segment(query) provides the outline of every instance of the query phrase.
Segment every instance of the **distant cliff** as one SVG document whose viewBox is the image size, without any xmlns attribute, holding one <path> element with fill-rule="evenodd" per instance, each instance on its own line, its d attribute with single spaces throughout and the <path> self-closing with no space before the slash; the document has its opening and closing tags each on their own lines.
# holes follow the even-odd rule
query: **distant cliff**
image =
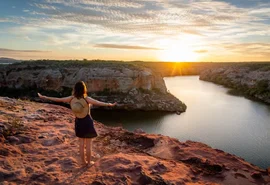
<svg viewBox="0 0 270 185">
<path fill-rule="evenodd" d="M 228 93 L 234 94 L 238 94 L 247 96 L 250 98 L 254 98 L 264 102 L 270 104 L 270 63 L 261 63 L 239 64 L 220 67 L 212 68 L 213 69 L 204 70 L 200 75 L 200 79 L 203 80 L 213 82 L 227 87 L 232 88 Z"/>
<path fill-rule="evenodd" d="M 11 58 L 0 57 L 0 64 L 10 64 L 20 62 L 22 61 Z"/>
<path fill-rule="evenodd" d="M 223 63 L 203 62 L 135 62 L 136 64 L 149 68 L 164 77 L 177 76 L 178 76 L 199 75 L 201 72 L 207 69 L 211 69 L 217 67 L 227 65 L 231 65 L 231 63 Z"/>
<path fill-rule="evenodd" d="M 147 110 L 173 111 L 182 112 L 186 110 L 185 104 L 183 103 L 168 92 L 163 79 L 159 74 L 154 72 L 147 68 L 128 63 L 121 62 L 81 61 L 41 61 L 31 62 L 32 61 L 14 64 L 1 68 L 0 75 L 0 96 L 23 97 L 29 98 L 35 96 L 38 91 L 50 96 L 69 96 L 75 83 L 82 80 L 86 83 L 89 95 L 101 101 L 118 102 L 119 106 L 116 108 L 134 110 L 132 109 Z"/>
</svg>

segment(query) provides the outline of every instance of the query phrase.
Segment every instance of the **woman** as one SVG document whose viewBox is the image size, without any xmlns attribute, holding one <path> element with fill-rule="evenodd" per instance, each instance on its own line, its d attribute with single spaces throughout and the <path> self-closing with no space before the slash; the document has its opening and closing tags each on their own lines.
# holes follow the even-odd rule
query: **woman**
<svg viewBox="0 0 270 185">
<path fill-rule="evenodd" d="M 97 135 L 96 131 L 94 127 L 93 120 L 91 117 L 90 112 L 90 106 L 92 105 L 103 106 L 115 106 L 116 104 L 117 103 L 110 104 L 112 103 L 106 103 L 92 99 L 93 98 L 87 96 L 87 89 L 85 83 L 81 81 L 75 84 L 73 91 L 72 96 L 64 97 L 60 98 L 44 96 L 39 93 L 38 92 L 38 96 L 42 99 L 45 99 L 53 101 L 60 102 L 70 103 L 71 108 L 76 118 L 75 119 L 75 131 L 76 135 L 79 139 L 79 149 L 82 162 L 83 165 L 89 164 L 87 165 L 95 164 L 93 163 L 95 162 L 91 161 L 92 145 L 92 138 L 96 137 Z M 86 154 L 87 160 L 85 160 L 85 156 L 84 151 L 85 145 L 86 147 Z"/>
</svg>

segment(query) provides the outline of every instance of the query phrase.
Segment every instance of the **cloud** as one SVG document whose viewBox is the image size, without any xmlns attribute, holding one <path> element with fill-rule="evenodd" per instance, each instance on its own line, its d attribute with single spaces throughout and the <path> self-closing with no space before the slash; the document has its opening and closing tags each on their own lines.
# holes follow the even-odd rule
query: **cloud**
<svg viewBox="0 0 270 185">
<path fill-rule="evenodd" d="M 34 3 L 33 5 L 41 9 L 53 10 L 57 10 L 58 8 L 54 6 L 43 4 L 38 3 Z"/>
<path fill-rule="evenodd" d="M 258 32 L 250 29 L 262 30 L 255 26 L 259 21 L 265 28 L 268 24 L 261 22 L 268 17 L 269 21 L 269 5 L 254 7 L 251 9 L 237 7 L 227 2 L 217 1 L 199 1 L 169 0 L 136 0 L 132 1 L 128 0 L 102 0 L 98 1 L 82 0 L 46 0 L 41 3 L 35 3 L 31 4 L 37 8 L 29 13 L 42 16 L 42 21 L 33 17 L 25 19 L 18 17 L 12 21 L 24 24 L 36 26 L 44 25 L 48 27 L 52 25 L 47 23 L 52 23 L 66 25 L 73 25 L 77 27 L 91 26 L 100 31 L 104 31 L 108 33 L 121 33 L 133 35 L 145 35 L 145 34 L 157 36 L 176 36 L 180 33 L 184 33 L 209 37 L 213 36 L 218 37 L 225 34 L 232 29 L 244 26 L 248 24 L 250 30 L 243 30 L 241 36 L 248 36 L 253 33 L 257 36 Z M 213 29 L 215 33 L 212 35 Z"/>
<path fill-rule="evenodd" d="M 111 44 L 98 44 L 94 45 L 94 47 L 99 48 L 107 48 L 120 49 L 124 49 L 139 50 L 162 50 L 159 48 L 150 47 L 138 46 L 125 45 Z"/>
<path fill-rule="evenodd" d="M 27 41 L 31 41 L 31 39 L 27 36 L 23 36 L 22 38 Z"/>
<path fill-rule="evenodd" d="M 0 22 L 11 22 L 11 20 L 7 18 L 0 18 Z"/>
<path fill-rule="evenodd" d="M 223 24 L 226 24 L 245 19 L 248 17 L 248 10 L 236 7 L 226 2 L 204 1 L 191 1 L 187 2 L 182 1 L 148 0 L 137 0 L 133 1 L 125 0 L 103 0 L 99 1 L 75 0 L 46 0 L 43 4 L 37 3 L 34 4 L 37 8 L 34 13 L 47 16 L 49 20 L 57 20 L 71 24 L 87 25 L 96 26 L 100 29 L 104 29 L 108 32 L 117 32 L 135 34 L 140 34 L 142 33 L 156 35 L 176 35 L 179 33 L 185 33 L 201 35 L 203 31 L 210 29 L 222 30 Z"/>
<path fill-rule="evenodd" d="M 85 0 L 75 0 L 77 1 L 71 0 L 46 0 L 47 3 L 54 4 L 62 4 L 66 6 L 82 5 L 87 6 L 98 6 L 115 7 L 122 7 L 135 8 L 139 8 L 143 6 L 143 4 L 138 1 L 120 0 L 102 0 L 98 1 L 94 0 L 95 1 Z"/>
<path fill-rule="evenodd" d="M 0 52 L 2 52 L 0 54 L 5 53 L 3 52 L 8 53 L 10 52 L 11 53 L 47 53 L 52 51 L 35 50 L 18 50 L 12 49 L 0 48 Z"/>
<path fill-rule="evenodd" d="M 248 56 L 268 57 L 270 57 L 270 43 L 257 43 L 253 42 L 255 43 L 230 43 L 224 44 L 224 48 L 232 52 Z"/>
<path fill-rule="evenodd" d="M 5 57 L 19 59 L 30 59 L 28 58 L 34 59 L 34 58 L 38 59 L 43 58 L 43 57 L 48 58 L 52 55 L 52 51 L 36 50 L 18 50 L 14 49 L 0 48 L 0 57 Z"/>
<path fill-rule="evenodd" d="M 207 53 L 209 51 L 207 50 L 196 50 L 193 52 L 200 53 Z"/>
<path fill-rule="evenodd" d="M 237 5 L 225 1 L 203 0 L 106 0 L 42 0 L 31 4 L 31 7 L 24 7 L 30 10 L 24 18 L 25 14 L 18 16 L 8 16 L 0 18 L 0 22 L 11 22 L 9 29 L 3 28 L 1 34 L 11 35 L 15 38 L 26 36 L 30 36 L 32 42 L 38 42 L 42 45 L 56 47 L 68 48 L 81 49 L 89 49 L 89 45 L 93 46 L 93 43 L 102 43 L 94 45 L 95 48 L 108 48 L 123 49 L 146 50 L 157 50 L 162 47 L 156 44 L 159 40 L 164 39 L 171 43 L 175 41 L 176 45 L 183 42 L 186 37 L 188 39 L 196 36 L 196 40 L 189 40 L 189 45 L 193 46 L 194 52 L 212 54 L 216 47 L 236 53 L 244 54 L 245 52 L 249 51 L 246 45 L 241 43 L 250 41 L 259 43 L 263 40 L 269 40 L 270 34 L 270 3 L 260 3 L 254 0 L 252 7 Z M 262 50 L 261 55 L 266 55 L 268 51 L 261 47 Z M 238 43 L 242 50 L 238 50 L 235 48 Z M 25 39 L 30 45 L 30 40 L 26 37 Z M 259 55 L 255 50 L 250 52 Z"/>
</svg>

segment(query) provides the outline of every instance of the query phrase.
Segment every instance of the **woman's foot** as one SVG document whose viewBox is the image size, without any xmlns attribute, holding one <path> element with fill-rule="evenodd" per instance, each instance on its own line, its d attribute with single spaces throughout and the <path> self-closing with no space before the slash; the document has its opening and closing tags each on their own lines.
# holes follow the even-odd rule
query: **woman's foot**
<svg viewBox="0 0 270 185">
<path fill-rule="evenodd" d="M 82 166 L 86 166 L 88 164 L 86 160 L 85 160 L 81 162 Z"/>
<path fill-rule="evenodd" d="M 100 156 L 97 152 L 95 155 L 94 153 L 91 157 L 95 159 L 101 158 L 100 157 Z"/>
</svg>

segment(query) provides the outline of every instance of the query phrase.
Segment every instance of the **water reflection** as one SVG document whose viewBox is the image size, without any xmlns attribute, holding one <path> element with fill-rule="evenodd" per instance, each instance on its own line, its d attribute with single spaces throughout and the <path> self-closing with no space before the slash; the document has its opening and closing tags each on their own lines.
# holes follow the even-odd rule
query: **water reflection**
<svg viewBox="0 0 270 185">
<path fill-rule="evenodd" d="M 116 111 L 96 110 L 92 110 L 92 115 L 94 119 L 103 123 L 109 126 L 121 126 L 131 131 L 133 131 L 138 128 L 140 128 L 149 133 L 156 133 L 157 130 L 160 130 L 160 126 L 164 123 L 164 119 L 171 114 L 167 113 L 153 111 L 149 112 L 141 111 Z"/>
<path fill-rule="evenodd" d="M 246 99 L 246 98 L 227 94 L 228 89 L 208 82 L 200 81 L 198 76 L 191 76 L 187 77 L 176 77 L 164 78 L 169 91 L 181 100 L 185 102 L 187 106 L 187 111 L 179 116 L 175 114 L 168 114 L 156 112 L 130 112 L 126 111 L 114 112 L 95 111 L 92 117 L 108 125 L 120 125 L 131 131 L 137 128 L 141 128 L 148 133 L 159 133 L 177 138 L 181 141 L 190 140 L 203 142 L 211 146 L 240 156 L 248 161 L 261 167 L 265 168 L 270 166 L 270 107 L 264 104 Z"/>
</svg>

